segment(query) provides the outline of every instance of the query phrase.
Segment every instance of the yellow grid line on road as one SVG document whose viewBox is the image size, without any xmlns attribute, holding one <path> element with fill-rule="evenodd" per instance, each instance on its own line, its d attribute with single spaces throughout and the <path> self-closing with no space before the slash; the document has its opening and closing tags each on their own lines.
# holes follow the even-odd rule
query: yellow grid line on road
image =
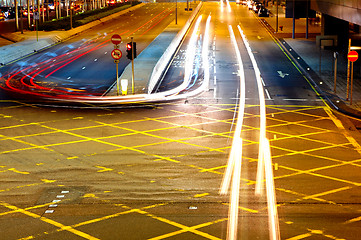
<svg viewBox="0 0 361 240">
<path fill-rule="evenodd" d="M 190 227 L 178 223 L 167 219 L 165 218 L 159 217 L 149 213 L 139 210 L 138 212 L 145 215 L 157 220 L 168 224 L 177 227 L 181 229 L 181 230 L 176 231 L 149 239 L 147 240 L 158 240 L 168 238 L 182 233 L 189 232 L 203 237 L 208 239 L 215 240 L 221 240 L 220 238 L 216 237 L 204 232 L 197 230 L 197 229 L 205 227 L 221 222 L 228 220 L 228 218 L 223 218 L 213 221 L 205 223 L 204 223 Z"/>
<path fill-rule="evenodd" d="M 29 211 L 4 202 L 2 201 L 0 201 L 0 205 L 7 208 L 23 214 L 36 219 L 40 219 L 39 220 L 54 226 L 62 230 L 64 230 L 89 240 L 98 240 L 98 238 L 96 238 L 88 234 L 75 229 L 70 226 L 67 226 L 53 220 L 39 215 L 31 212 Z"/>
<path fill-rule="evenodd" d="M 128 210 L 120 212 L 93 219 L 78 223 L 68 226 L 63 225 L 52 220 L 48 221 L 46 217 L 46 222 L 60 228 L 56 230 L 56 232 L 67 231 L 73 232 L 73 230 L 77 231 L 79 230 L 74 229 L 83 226 L 100 222 L 106 220 L 114 218 L 132 213 L 137 213 L 151 218 L 178 228 L 180 228 L 180 230 L 153 238 L 150 239 L 163 239 L 170 236 L 174 236 L 186 232 L 190 232 L 208 239 L 216 240 L 220 240 L 220 239 L 209 234 L 198 230 L 197 229 L 205 227 L 221 222 L 228 220 L 228 218 L 222 218 L 217 220 L 204 223 L 189 227 L 171 220 L 161 217 L 157 216 L 144 210 L 146 210 L 170 204 L 173 202 L 169 202 L 167 203 L 163 203 L 155 204 L 147 206 L 140 208 L 132 208 L 128 206 L 121 205 L 121 207 Z M 18 208 L 10 213 L 19 212 L 28 215 L 25 209 L 20 209 Z M 18 240 L 32 239 L 40 236 L 40 233 L 36 236 L 29 236 L 24 238 Z M 84 238 L 89 239 L 97 239 L 95 238 L 87 238 L 83 236 Z M 0 205 L 4 204 L 6 205 L 8 204 L 0 202 Z M 36 217 L 34 214 L 30 217 Z M 46 232 L 47 236 L 50 232 Z M 42 204 L 38 207 L 43 206 Z"/>
<path fill-rule="evenodd" d="M 109 124 L 96 121 L 99 122 L 97 123 L 103 124 L 106 126 L 112 126 L 112 127 L 121 129 L 134 132 L 135 133 L 141 134 L 152 137 L 157 138 L 164 140 L 166 140 L 169 142 L 173 142 L 185 144 L 191 146 L 193 146 L 203 148 L 214 151 L 218 151 L 218 149 L 208 147 L 190 143 L 182 141 L 185 139 L 176 140 L 178 139 L 173 139 L 166 137 L 159 136 L 157 135 L 151 134 L 148 132 L 154 132 L 152 131 L 142 131 L 134 130 L 132 129 L 119 126 L 116 126 L 112 124 Z M 175 128 L 176 127 L 171 127 L 167 128 L 163 128 L 162 130 L 167 130 Z M 191 138 L 185 138 L 188 139 L 193 139 Z"/>
<path fill-rule="evenodd" d="M 147 120 L 142 119 L 142 121 L 146 121 Z M 169 118 L 168 115 L 167 117 L 163 117 L 165 118 Z M 304 196 L 307 197 L 311 197 L 309 196 Z M 227 123 L 229 123 L 228 121 Z M 307 127 L 309 127 L 308 125 Z M 293 107 L 294 107 L 294 106 L 293 105 Z M 337 147 L 337 144 L 336 145 Z M 340 165 L 341 165 L 341 164 L 340 163 Z M 320 192 L 320 194 L 321 194 L 321 193 Z"/>
</svg>

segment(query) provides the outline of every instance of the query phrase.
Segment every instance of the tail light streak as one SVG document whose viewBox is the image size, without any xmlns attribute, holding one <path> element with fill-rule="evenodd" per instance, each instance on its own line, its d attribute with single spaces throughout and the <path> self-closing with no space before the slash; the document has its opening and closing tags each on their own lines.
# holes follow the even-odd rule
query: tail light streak
<svg viewBox="0 0 361 240">
<path fill-rule="evenodd" d="M 25 68 L 26 69 L 16 70 L 10 73 L 6 74 L 6 76 L 2 76 L 5 86 L 0 86 L 1 88 L 8 89 L 12 91 L 20 93 L 29 94 L 46 97 L 50 99 L 53 97 L 51 95 L 56 95 L 60 97 L 59 93 L 68 93 L 70 92 L 59 89 L 50 88 L 38 85 L 34 82 L 34 78 L 44 71 L 48 70 L 57 66 L 59 66 L 44 77 L 47 78 L 54 73 L 67 65 L 83 56 L 88 53 L 106 46 L 105 44 L 111 40 L 109 39 L 102 42 L 91 48 L 90 44 L 72 51 L 42 62 Z M 148 27 L 140 36 L 147 32 L 156 25 L 160 23 L 164 18 L 173 12 L 173 9 L 166 9 L 161 12 L 145 23 L 136 29 L 132 33 L 128 33 L 128 36 L 136 32 L 147 25 L 151 24 L 150 28 Z M 22 89 L 12 86 L 11 82 L 14 77 L 23 72 L 23 75 L 20 80 L 21 85 L 30 89 L 28 90 Z M 67 56 L 71 53 L 75 53 L 81 50 L 86 50 L 86 51 L 75 56 L 69 58 L 62 61 L 55 61 L 64 58 L 62 57 Z M 45 95 L 42 93 L 37 93 L 33 91 L 37 89 L 38 90 L 51 92 L 53 94 L 50 95 Z M 75 98 L 80 95 L 83 95 L 87 93 L 74 92 L 70 89 L 73 93 Z M 152 23 L 156 18 L 160 18 L 160 20 L 154 23 Z M 24 82 L 28 77 L 30 84 Z M 72 95 L 69 95 L 64 98 L 70 99 Z M 29 73 L 25 73 L 28 70 L 32 71 Z M 123 34 L 130 31 L 128 30 L 122 33 Z M 35 71 L 31 69 L 36 68 Z"/>
</svg>

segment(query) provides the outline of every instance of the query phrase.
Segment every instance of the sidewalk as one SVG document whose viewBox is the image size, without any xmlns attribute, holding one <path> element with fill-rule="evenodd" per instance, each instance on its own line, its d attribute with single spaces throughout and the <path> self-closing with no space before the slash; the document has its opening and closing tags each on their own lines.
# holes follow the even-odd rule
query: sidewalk
<svg viewBox="0 0 361 240">
<path fill-rule="evenodd" d="M 348 101 L 347 100 L 347 53 L 341 53 L 338 55 L 337 68 L 336 95 L 334 92 L 334 50 L 320 49 L 316 44 L 316 36 L 321 34 L 321 26 L 319 22 L 313 22 L 309 24 L 309 30 L 308 39 L 306 39 L 306 19 L 295 19 L 295 39 L 292 38 L 293 18 L 285 18 L 284 8 L 279 5 L 278 14 L 278 30 L 276 33 L 276 6 L 269 5 L 268 9 L 272 12 L 269 18 L 262 18 L 270 31 L 280 42 L 280 44 L 304 73 L 312 82 L 317 90 L 328 102 L 331 105 L 341 112 L 354 117 L 361 118 L 361 82 L 356 73 L 354 75 L 352 97 L 352 105 L 350 102 L 350 90 Z M 321 68 L 320 65 L 320 58 L 321 60 Z M 282 25 L 282 32 L 280 28 Z"/>
</svg>

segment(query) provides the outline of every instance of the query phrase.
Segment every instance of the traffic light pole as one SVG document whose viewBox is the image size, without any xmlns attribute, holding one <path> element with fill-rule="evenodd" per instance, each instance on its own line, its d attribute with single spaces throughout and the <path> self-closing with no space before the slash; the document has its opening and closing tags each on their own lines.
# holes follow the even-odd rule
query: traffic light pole
<svg viewBox="0 0 361 240">
<path fill-rule="evenodd" d="M 131 37 L 132 53 L 132 61 L 131 59 L 132 65 L 132 94 L 134 94 L 134 50 L 133 41 L 133 37 Z"/>
<path fill-rule="evenodd" d="M 116 74 L 117 88 L 117 96 L 119 96 L 119 84 L 118 69 L 118 64 L 119 60 L 117 60 L 115 61 L 116 65 Z"/>
</svg>

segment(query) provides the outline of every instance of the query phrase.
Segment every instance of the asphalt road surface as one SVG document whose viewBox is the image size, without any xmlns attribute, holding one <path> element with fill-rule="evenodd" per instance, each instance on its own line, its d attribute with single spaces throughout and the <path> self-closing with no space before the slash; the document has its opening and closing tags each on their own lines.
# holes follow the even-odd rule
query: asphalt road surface
<svg viewBox="0 0 361 240">
<path fill-rule="evenodd" d="M 173 102 L 140 106 L 92 106 L 47 106 L 9 98 L 2 94 L 0 118 L 0 229 L 3 239 L 227 239 L 231 201 L 228 194 L 220 195 L 219 190 L 226 172 L 230 149 L 242 149 L 242 165 L 238 188 L 233 190 L 239 193 L 238 222 L 236 226 L 238 239 L 269 239 L 269 218 L 266 194 L 255 196 L 255 190 L 262 117 L 266 119 L 266 136 L 270 142 L 280 234 L 281 239 L 359 239 L 360 213 L 360 135 L 348 119 L 332 111 L 285 55 L 277 43 L 265 29 L 257 17 L 244 6 L 231 3 L 231 13 L 223 4 L 223 10 L 218 2 L 204 3 L 201 13 L 204 20 L 211 14 L 209 57 L 210 84 L 208 90 L 198 96 Z M 244 32 L 263 79 L 262 90 L 258 90 L 254 66 L 238 29 L 238 24 Z M 169 70 L 179 75 L 183 57 L 178 57 Z M 231 144 L 240 126 L 241 130 L 242 147 Z M 264 93 L 266 116 L 262 114 L 260 93 Z M 245 77 L 243 82 L 237 50 L 242 59 Z M 237 125 L 243 111 L 243 122 Z M 237 43 L 233 44 L 232 31 Z M 203 19 L 199 29 L 205 27 Z M 186 54 L 186 49 L 178 54 Z"/>
<path fill-rule="evenodd" d="M 137 51 L 138 55 L 171 21 L 174 21 L 174 11 L 173 4 L 167 3 L 162 3 L 158 4 L 149 4 L 134 11 L 131 11 L 114 20 L 101 24 L 70 40 L 28 57 L 2 68 L 0 73 L 8 79 L 5 87 L 20 95 L 24 95 L 27 91 L 33 93 L 37 92 L 40 96 L 47 93 L 55 95 L 102 95 L 112 84 L 116 79 L 114 59 L 110 56 L 114 46 L 111 42 L 111 36 L 118 33 L 122 38 L 122 42 L 118 47 L 122 52 L 123 56 L 120 60 L 119 65 L 119 75 L 123 72 L 124 68 L 131 62 L 126 56 L 126 43 L 131 41 L 131 36 L 137 44 Z"/>
</svg>

